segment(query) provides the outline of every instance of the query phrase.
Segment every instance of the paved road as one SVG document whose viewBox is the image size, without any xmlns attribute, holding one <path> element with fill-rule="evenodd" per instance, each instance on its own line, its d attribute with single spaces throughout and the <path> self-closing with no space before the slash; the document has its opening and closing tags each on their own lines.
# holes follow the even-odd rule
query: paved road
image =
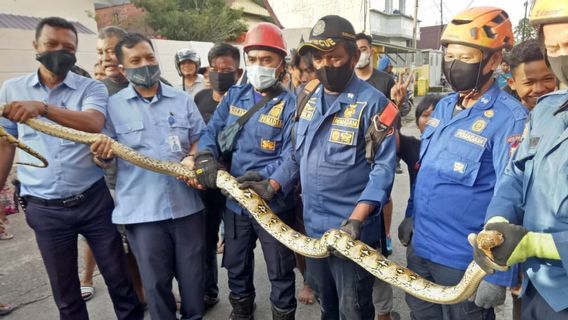
<svg viewBox="0 0 568 320">
<path fill-rule="evenodd" d="M 0 241 L 0 302 L 17 305 L 17 309 L 9 315 L 1 318 L 8 320 L 26 320 L 30 319 L 45 320 L 57 319 L 57 311 L 52 298 L 46 274 L 35 241 L 33 233 L 26 224 L 23 214 L 18 214 L 10 217 L 10 232 L 15 233 L 15 239 L 8 241 Z M 396 176 L 392 195 L 394 203 L 394 211 L 392 233 L 394 248 L 392 259 L 405 265 L 405 250 L 398 241 L 396 228 L 402 219 L 409 190 L 409 179 L 404 164 L 404 173 Z M 257 309 L 255 314 L 256 320 L 271 319 L 269 296 L 269 285 L 266 274 L 266 269 L 261 251 L 257 249 L 255 257 L 256 264 L 255 283 L 257 290 Z M 95 278 L 96 296 L 87 304 L 92 320 L 98 320 L 115 319 L 103 279 L 97 271 Z M 228 294 L 226 270 L 221 269 L 219 278 L 221 295 L 221 302 L 205 315 L 205 319 L 227 319 L 230 312 L 230 305 L 228 301 Z M 399 312 L 403 320 L 410 319 L 408 308 L 405 303 L 403 293 L 395 288 L 394 297 L 394 309 Z M 307 306 L 299 304 L 297 312 L 297 319 L 319 319 L 319 309 L 317 305 Z M 412 119 L 406 119 L 403 129 L 404 134 L 419 134 Z M 510 302 L 507 302 L 505 309 L 498 312 L 497 318 L 507 320 L 511 318 L 503 314 L 510 315 Z M 301 276 L 297 273 L 297 289 L 301 289 Z"/>
</svg>

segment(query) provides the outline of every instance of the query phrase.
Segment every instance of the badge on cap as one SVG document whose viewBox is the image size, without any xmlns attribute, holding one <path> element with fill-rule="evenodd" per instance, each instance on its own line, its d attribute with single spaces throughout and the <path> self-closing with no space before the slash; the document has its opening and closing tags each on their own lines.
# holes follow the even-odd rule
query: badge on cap
<svg viewBox="0 0 568 320">
<path fill-rule="evenodd" d="M 319 20 L 315 25 L 312 30 L 312 35 L 315 36 L 321 35 L 325 30 L 325 25 L 326 27 L 325 21 L 321 20 Z"/>
</svg>

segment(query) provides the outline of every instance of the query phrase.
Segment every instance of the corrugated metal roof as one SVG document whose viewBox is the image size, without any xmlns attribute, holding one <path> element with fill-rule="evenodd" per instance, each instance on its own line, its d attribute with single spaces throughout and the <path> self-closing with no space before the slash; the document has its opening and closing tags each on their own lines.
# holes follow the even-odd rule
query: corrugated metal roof
<svg viewBox="0 0 568 320">
<path fill-rule="evenodd" d="M 34 30 L 42 18 L 33 17 L 17 15 L 0 13 L 0 28 L 23 29 Z M 75 22 L 71 21 L 77 30 L 78 33 L 93 34 L 97 34 L 79 22 Z"/>
</svg>

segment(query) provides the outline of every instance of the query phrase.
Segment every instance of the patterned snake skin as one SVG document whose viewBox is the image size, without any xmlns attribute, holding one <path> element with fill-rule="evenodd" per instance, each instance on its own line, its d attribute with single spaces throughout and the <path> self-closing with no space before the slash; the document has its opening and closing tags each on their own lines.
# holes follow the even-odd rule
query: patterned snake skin
<svg viewBox="0 0 568 320">
<path fill-rule="evenodd" d="M 255 193 L 251 190 L 240 190 L 235 178 L 225 171 L 218 171 L 217 186 L 227 191 L 242 207 L 246 208 L 264 229 L 279 241 L 292 250 L 307 257 L 322 258 L 329 256 L 330 252 L 327 247 L 333 247 L 346 257 L 359 265 L 378 278 L 422 300 L 440 304 L 454 304 L 465 300 L 473 294 L 486 273 L 474 261 L 469 265 L 461 281 L 456 286 L 441 286 L 425 279 L 410 270 L 387 259 L 378 252 L 361 241 L 355 241 L 345 232 L 335 229 L 328 230 L 320 239 L 311 238 L 297 232 L 283 222 L 272 212 L 267 204 Z M 112 149 L 115 155 L 133 164 L 152 171 L 172 176 L 194 177 L 193 171 L 178 163 L 161 161 L 148 158 L 115 141 L 112 145 Z M 24 123 L 36 130 L 46 134 L 84 144 L 91 144 L 104 135 L 87 133 L 35 119 L 30 119 Z M 41 156 L 11 136 L 12 144 L 41 159 Z M 0 136 L 7 137 L 9 136 L 0 126 Z M 0 104 L 0 115 L 5 107 Z"/>
</svg>

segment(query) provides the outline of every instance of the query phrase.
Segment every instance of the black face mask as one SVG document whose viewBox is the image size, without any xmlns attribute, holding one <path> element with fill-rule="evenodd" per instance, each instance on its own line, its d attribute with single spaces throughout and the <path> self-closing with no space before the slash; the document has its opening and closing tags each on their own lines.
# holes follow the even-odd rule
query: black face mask
<svg viewBox="0 0 568 320">
<path fill-rule="evenodd" d="M 553 72 L 558 79 L 560 81 L 566 85 L 568 85 L 568 56 L 566 55 L 562 55 L 557 57 L 553 57 L 547 56 L 551 71 Z"/>
<path fill-rule="evenodd" d="M 212 89 L 218 92 L 223 93 L 227 92 L 231 86 L 233 86 L 236 82 L 235 77 L 236 79 L 236 71 L 228 72 L 221 72 L 209 71 L 209 78 L 211 85 Z"/>
<path fill-rule="evenodd" d="M 38 61 L 49 70 L 49 71 L 58 76 L 65 76 L 76 63 L 76 58 L 74 54 L 66 50 L 62 50 L 52 51 L 47 51 L 36 55 L 36 60 Z"/>
<path fill-rule="evenodd" d="M 485 83 L 491 79 L 493 72 L 489 72 L 488 74 L 481 74 L 483 68 L 485 67 L 486 63 L 485 59 L 478 63 L 469 64 L 456 59 L 449 61 L 443 61 L 443 73 L 454 91 L 461 92 L 469 91 L 473 89 L 479 90 Z"/>
<path fill-rule="evenodd" d="M 133 85 L 145 88 L 149 88 L 153 86 L 159 82 L 161 73 L 158 65 L 145 65 L 145 66 L 134 68 L 124 68 L 126 75 L 126 77 Z"/>
<path fill-rule="evenodd" d="M 346 87 L 350 81 L 353 76 L 354 69 L 351 64 L 351 59 L 346 63 L 339 67 L 328 67 L 326 66 L 316 70 L 317 79 L 318 78 L 325 88 L 333 92 L 342 92 Z"/>
</svg>

